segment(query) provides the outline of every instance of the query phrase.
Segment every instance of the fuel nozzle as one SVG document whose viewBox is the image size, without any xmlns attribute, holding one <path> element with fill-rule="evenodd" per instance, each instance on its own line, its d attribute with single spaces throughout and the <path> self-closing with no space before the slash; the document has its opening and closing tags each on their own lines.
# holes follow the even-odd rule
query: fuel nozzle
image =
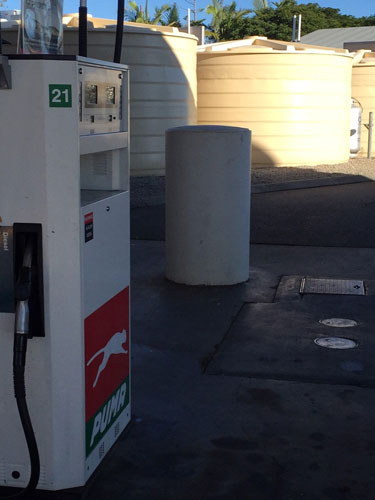
<svg viewBox="0 0 375 500">
<path fill-rule="evenodd" d="M 15 334 L 28 335 L 29 331 L 29 301 L 31 293 L 32 273 L 33 243 L 30 235 L 26 241 L 25 250 L 15 289 L 15 297 L 17 302 L 16 307 Z"/>
<path fill-rule="evenodd" d="M 33 249 L 33 244 L 30 235 L 27 239 L 21 268 L 20 269 L 15 289 L 16 307 L 15 321 L 14 340 L 13 365 L 15 370 L 24 369 L 26 361 L 27 340 L 29 331 L 29 300 L 31 293 L 31 280 Z M 25 392 L 22 388 L 22 380 L 21 383 L 15 383 L 15 391 Z"/>
</svg>

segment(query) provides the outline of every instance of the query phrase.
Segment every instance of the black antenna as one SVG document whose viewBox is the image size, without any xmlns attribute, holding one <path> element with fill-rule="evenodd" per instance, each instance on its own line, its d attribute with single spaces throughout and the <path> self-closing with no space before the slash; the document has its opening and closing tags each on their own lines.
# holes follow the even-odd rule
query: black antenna
<svg viewBox="0 0 375 500">
<path fill-rule="evenodd" d="M 0 55 L 2 55 L 2 47 L 3 43 L 2 36 L 2 30 L 1 28 L 2 28 L 1 24 L 2 26 L 1 15 L 1 8 L 0 10 Z M 0 1 L 0 6 L 2 6 L 2 4 Z"/>
<path fill-rule="evenodd" d="M 123 33 L 124 11 L 124 0 L 118 0 L 117 18 L 116 35 L 115 47 L 114 58 L 114 63 L 120 63 L 121 61 L 122 42 L 123 38 Z"/>
<path fill-rule="evenodd" d="M 79 55 L 87 58 L 87 0 L 80 0 L 79 15 Z"/>
</svg>

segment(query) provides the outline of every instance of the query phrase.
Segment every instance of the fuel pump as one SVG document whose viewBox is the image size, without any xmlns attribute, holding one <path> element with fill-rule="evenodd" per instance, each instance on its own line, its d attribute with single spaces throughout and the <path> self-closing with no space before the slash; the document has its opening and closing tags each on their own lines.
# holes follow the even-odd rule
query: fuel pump
<svg viewBox="0 0 375 500">
<path fill-rule="evenodd" d="M 75 56 L 33 55 L 12 55 L 0 61 L 0 70 L 6 84 L 0 86 L 0 111 L 4 121 L 0 131 L 0 352 L 0 486 L 57 490 L 84 485 L 130 420 L 130 336 L 129 313 L 130 254 L 129 235 L 129 159 L 128 68 L 123 65 Z M 24 369 L 28 408 L 26 402 L 23 375 Z M 13 384 L 18 394 L 15 405 Z"/>
</svg>

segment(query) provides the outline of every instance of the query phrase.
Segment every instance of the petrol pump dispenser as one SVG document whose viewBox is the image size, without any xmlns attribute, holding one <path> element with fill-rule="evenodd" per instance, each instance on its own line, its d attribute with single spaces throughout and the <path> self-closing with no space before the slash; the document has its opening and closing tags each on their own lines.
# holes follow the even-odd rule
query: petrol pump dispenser
<svg viewBox="0 0 375 500">
<path fill-rule="evenodd" d="M 40 473 L 38 488 L 52 490 L 76 487 L 84 484 L 130 420 L 129 225 L 128 71 L 126 66 L 77 56 L 16 55 L 0 61 L 3 66 L 0 95 L 0 320 L 0 486 L 26 487 L 30 476 L 30 459 L 13 392 L 13 344 L 14 330 L 21 336 L 14 359 L 22 361 L 22 343 L 29 337 L 25 371 L 27 402 L 40 458 Z"/>
</svg>

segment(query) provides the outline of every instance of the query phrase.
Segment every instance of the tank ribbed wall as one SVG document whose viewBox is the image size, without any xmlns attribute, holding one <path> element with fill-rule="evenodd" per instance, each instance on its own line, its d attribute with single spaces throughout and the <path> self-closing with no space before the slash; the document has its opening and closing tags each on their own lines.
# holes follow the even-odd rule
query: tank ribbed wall
<svg viewBox="0 0 375 500">
<path fill-rule="evenodd" d="M 316 51 L 277 51 L 268 47 L 263 50 L 259 47 L 251 51 L 243 46 L 236 50 L 198 52 L 198 123 L 228 125 L 249 128 L 252 132 L 253 166 L 279 166 L 331 164 L 346 162 L 349 158 L 350 100 L 351 84 L 351 56 L 344 54 L 320 53 Z"/>
<path fill-rule="evenodd" d="M 197 38 L 170 27 L 150 27 L 150 25 L 133 26 L 128 23 L 124 27 L 124 32 L 121 62 L 128 65 L 130 69 L 130 126 L 131 136 L 130 149 L 131 153 L 130 166 L 132 175 L 165 175 L 165 130 L 173 127 L 197 124 L 197 102 L 196 57 Z M 114 54 L 115 32 L 113 27 L 109 29 L 92 29 L 88 31 L 88 57 L 112 61 Z M 64 54 L 78 54 L 78 33 L 76 28 L 64 29 Z M 16 53 L 16 29 L 4 32 L 4 38 L 11 41 L 11 45 L 4 46 L 8 53 Z"/>
<path fill-rule="evenodd" d="M 353 66 L 352 79 L 352 96 L 358 100 L 361 104 L 363 109 L 362 116 L 362 120 L 360 146 L 360 150 L 358 156 L 363 157 L 367 157 L 368 151 L 368 130 L 365 126 L 369 121 L 369 112 L 373 111 L 375 119 L 375 52 L 372 58 L 372 61 L 364 59 L 362 64 L 357 64 Z M 372 157 L 375 157 L 375 131 L 373 132 L 372 151 Z"/>
</svg>

